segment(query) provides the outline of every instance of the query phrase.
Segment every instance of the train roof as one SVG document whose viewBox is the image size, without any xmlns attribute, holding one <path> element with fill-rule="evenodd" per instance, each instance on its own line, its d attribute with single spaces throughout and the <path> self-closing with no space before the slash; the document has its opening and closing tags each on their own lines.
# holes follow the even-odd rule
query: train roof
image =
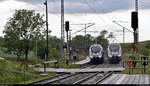
<svg viewBox="0 0 150 86">
<path fill-rule="evenodd" d="M 111 45 L 120 45 L 120 43 L 110 43 L 112 44 L 108 44 Z"/>
<path fill-rule="evenodd" d="M 101 44 L 93 44 L 90 46 L 101 46 Z"/>
</svg>

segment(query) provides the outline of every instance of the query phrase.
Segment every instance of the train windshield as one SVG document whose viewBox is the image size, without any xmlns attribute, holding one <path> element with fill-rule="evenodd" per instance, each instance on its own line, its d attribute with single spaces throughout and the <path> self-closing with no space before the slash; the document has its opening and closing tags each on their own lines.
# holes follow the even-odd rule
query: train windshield
<svg viewBox="0 0 150 86">
<path fill-rule="evenodd" d="M 98 46 L 93 46 L 92 48 L 91 46 L 91 50 L 93 53 L 97 53 L 101 51 L 101 48 Z"/>
<path fill-rule="evenodd" d="M 110 45 L 110 50 L 114 52 L 115 52 L 119 50 L 119 45 Z"/>
</svg>

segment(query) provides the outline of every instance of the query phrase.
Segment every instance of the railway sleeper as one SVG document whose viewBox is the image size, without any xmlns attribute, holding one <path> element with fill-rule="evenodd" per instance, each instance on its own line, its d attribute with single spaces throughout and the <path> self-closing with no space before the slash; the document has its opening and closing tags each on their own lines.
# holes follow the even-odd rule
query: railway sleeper
<svg viewBox="0 0 150 86">
<path fill-rule="evenodd" d="M 98 84 L 107 78 L 114 73 L 113 71 L 111 72 L 107 72 L 102 78 L 98 80 L 95 84 Z"/>
<path fill-rule="evenodd" d="M 95 73 L 97 74 L 93 74 L 80 80 L 76 82 L 72 83 L 74 84 L 78 84 L 83 82 L 89 79 L 90 78 L 91 78 L 97 75 L 98 74 L 100 73 Z"/>
</svg>

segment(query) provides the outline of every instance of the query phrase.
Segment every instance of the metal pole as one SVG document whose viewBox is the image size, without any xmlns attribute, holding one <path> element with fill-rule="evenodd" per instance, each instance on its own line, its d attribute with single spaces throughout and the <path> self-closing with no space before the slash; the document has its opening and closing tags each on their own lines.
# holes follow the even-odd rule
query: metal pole
<svg viewBox="0 0 150 86">
<path fill-rule="evenodd" d="M 123 28 L 123 43 L 125 43 L 125 28 Z"/>
<path fill-rule="evenodd" d="M 38 63 L 37 51 L 37 38 L 36 40 L 36 51 L 37 63 Z"/>
<path fill-rule="evenodd" d="M 48 51 L 49 53 L 48 48 L 48 9 L 47 4 L 47 0 L 46 1 L 46 20 L 47 32 L 47 54 L 46 58 L 47 56 L 46 60 L 48 60 Z"/>
<path fill-rule="evenodd" d="M 24 64 L 24 85 L 26 80 L 25 74 L 27 72 L 25 71 L 26 69 L 26 64 Z"/>
<path fill-rule="evenodd" d="M 145 64 L 144 66 L 144 75 L 145 73 Z"/>
<path fill-rule="evenodd" d="M 67 36 L 67 53 L 69 53 L 69 48 L 68 37 L 68 31 L 66 32 Z M 67 62 L 69 58 L 68 56 L 67 60 Z M 68 61 L 67 64 L 68 66 Z"/>
<path fill-rule="evenodd" d="M 47 62 L 48 58 L 48 51 L 49 53 L 48 48 L 48 13 L 47 0 L 44 2 L 44 5 L 46 5 L 46 25 L 47 31 L 46 29 L 47 35 L 46 39 L 47 37 L 47 44 L 46 53 L 46 58 L 45 59 Z M 44 67 L 44 71 L 46 71 L 46 64 Z"/>
<path fill-rule="evenodd" d="M 139 26 L 136 31 L 137 35 L 137 39 L 136 44 L 137 52 L 140 52 L 138 51 L 138 47 L 139 35 Z M 135 0 L 135 9 L 137 12 L 138 14 L 138 0 Z"/>
<path fill-rule="evenodd" d="M 135 10 L 138 11 L 138 0 L 135 0 Z"/>
<path fill-rule="evenodd" d="M 70 29 L 69 36 L 69 59 L 71 59 L 71 53 L 70 49 L 71 45 L 71 31 Z"/>
<path fill-rule="evenodd" d="M 134 60 L 136 59 L 136 55 L 138 52 L 138 43 L 139 37 L 139 33 L 138 26 L 137 28 L 133 28 L 136 29 L 133 34 L 134 36 L 134 53 L 133 56 L 134 54 L 133 59 Z M 137 11 L 137 17 L 138 15 L 138 0 L 135 0 L 135 11 Z M 134 61 L 134 67 L 136 67 L 136 62 Z M 137 22 L 138 24 L 138 21 Z"/>
<path fill-rule="evenodd" d="M 61 0 L 61 43 L 62 49 L 61 47 L 62 54 L 62 58 L 64 56 L 64 52 L 63 47 L 65 38 L 64 40 L 65 36 L 64 29 L 64 0 Z"/>
<path fill-rule="evenodd" d="M 84 39 L 85 43 L 85 50 L 86 50 L 86 28 L 87 30 L 86 25 L 85 23 L 85 41 Z M 85 51 L 85 52 L 86 52 L 86 51 Z"/>
</svg>

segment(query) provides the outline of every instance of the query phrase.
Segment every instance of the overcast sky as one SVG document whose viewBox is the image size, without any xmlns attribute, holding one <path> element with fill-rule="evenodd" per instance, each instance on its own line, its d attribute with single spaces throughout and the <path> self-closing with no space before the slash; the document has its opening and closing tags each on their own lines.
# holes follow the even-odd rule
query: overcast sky
<svg viewBox="0 0 150 86">
<path fill-rule="evenodd" d="M 122 32 L 116 32 L 116 30 L 122 30 L 122 27 L 119 26 L 112 22 L 113 21 L 127 21 L 128 23 L 117 22 L 120 24 L 126 27 L 131 30 L 132 30 L 131 25 L 131 12 L 135 10 L 135 0 L 64 0 L 65 2 L 65 21 L 69 20 L 71 24 L 86 23 L 95 23 L 95 25 L 87 29 L 87 30 L 94 31 L 101 31 L 105 29 L 109 31 L 110 32 L 114 32 L 114 33 L 118 40 L 122 42 Z M 15 11 L 15 9 L 27 9 L 34 10 L 42 14 L 45 14 L 45 5 L 42 3 L 46 0 L 0 0 L 0 9 L 1 7 L 0 14 L 0 36 L 3 36 L 4 25 L 5 25 L 9 17 L 11 17 Z M 139 0 L 139 25 L 140 37 L 140 41 L 150 40 L 150 35 L 149 37 L 150 29 L 149 31 L 150 23 L 149 25 L 150 15 L 150 0 Z M 61 30 L 60 27 L 60 0 L 48 0 L 49 25 L 49 29 L 52 31 L 51 35 L 55 36 L 60 37 Z M 126 32 L 125 42 L 132 42 L 133 40 L 133 34 L 127 31 Z M 72 33 L 83 28 L 85 26 L 79 26 L 71 25 Z M 97 33 L 88 33 L 93 36 L 97 36 L 99 34 Z M 82 32 L 77 34 L 76 35 L 82 34 L 81 35 L 85 34 Z"/>
</svg>

